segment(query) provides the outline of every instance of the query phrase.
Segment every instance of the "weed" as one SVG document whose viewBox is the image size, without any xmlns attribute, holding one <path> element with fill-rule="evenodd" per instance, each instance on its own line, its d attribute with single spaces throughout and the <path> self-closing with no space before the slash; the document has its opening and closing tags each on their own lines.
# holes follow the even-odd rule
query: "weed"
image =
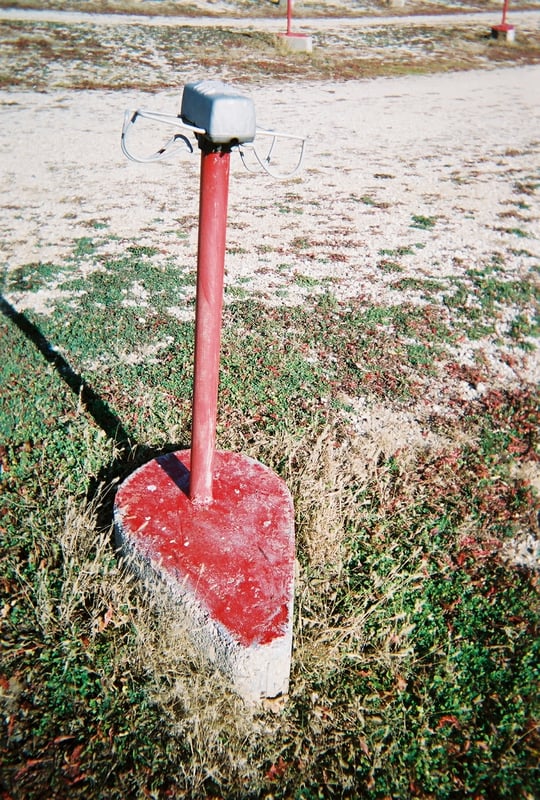
<svg viewBox="0 0 540 800">
<path fill-rule="evenodd" d="M 431 298 L 440 292 L 444 286 L 443 282 L 433 279 L 403 278 L 395 282 L 394 287 L 401 290 L 413 290 L 420 291 L 426 297 Z"/>
<path fill-rule="evenodd" d="M 95 230 L 103 230 L 108 228 L 109 222 L 95 219 L 94 220 L 90 220 L 85 224 L 89 227 Z"/>
<path fill-rule="evenodd" d="M 412 222 L 411 227 L 416 228 L 423 230 L 430 230 L 434 228 L 437 220 L 433 217 L 429 217 L 421 215 L 412 215 Z"/>
<path fill-rule="evenodd" d="M 39 263 L 31 264 L 16 268 L 10 271 L 9 280 L 9 287 L 16 291 L 34 291 L 46 284 L 50 285 L 51 281 L 61 272 L 60 268 L 51 263 L 37 262 Z M 6 276 L 3 281 L 6 282 Z"/>
<path fill-rule="evenodd" d="M 92 255 L 95 251 L 95 245 L 93 239 L 90 237 L 82 237 L 76 241 L 75 245 L 74 258 L 76 259 L 88 255 Z"/>
<path fill-rule="evenodd" d="M 303 275 L 299 273 L 295 273 L 294 280 L 297 285 L 301 287 L 312 287 L 317 285 L 320 283 L 319 279 L 315 278 L 311 276 Z"/>
<path fill-rule="evenodd" d="M 509 336 L 516 341 L 523 347 L 534 348 L 534 346 L 531 342 L 527 342 L 527 339 L 537 337 L 540 332 L 540 321 L 537 314 L 537 317 L 531 320 L 527 314 L 519 313 L 514 320 L 510 323 L 509 332 Z"/>
<path fill-rule="evenodd" d="M 227 253 L 229 253 L 233 255 L 244 255 L 250 252 L 243 247 L 239 245 L 231 245 L 227 247 Z"/>
<path fill-rule="evenodd" d="M 391 273 L 395 273 L 400 272 L 404 269 L 398 262 L 387 259 L 382 259 L 377 263 L 377 267 L 384 272 Z"/>
<path fill-rule="evenodd" d="M 540 184 L 532 181 L 517 181 L 514 185 L 514 189 L 515 193 L 519 194 L 523 194 L 527 196 L 533 196 L 538 188 Z"/>
<path fill-rule="evenodd" d="M 277 209 L 279 213 L 284 214 L 289 214 L 291 213 L 299 215 L 303 214 L 303 209 L 299 207 L 293 207 L 287 204 L 280 204 Z"/>
<path fill-rule="evenodd" d="M 520 228 L 507 228 L 509 229 L 505 229 L 505 232 L 512 235 L 516 236 L 520 238 L 529 238 L 529 233 Z"/>
<path fill-rule="evenodd" d="M 248 298 L 249 294 L 248 290 L 240 286 L 230 286 L 225 288 L 226 295 L 239 299 L 244 299 Z"/>
<path fill-rule="evenodd" d="M 157 248 L 153 247 L 146 246 L 140 245 L 129 245 L 127 248 L 127 252 L 139 257 L 144 256 L 151 257 L 155 255 L 159 252 Z"/>
<path fill-rule="evenodd" d="M 414 253 L 414 251 L 411 247 L 407 246 L 401 246 L 394 249 L 379 249 L 379 255 L 392 257 L 397 256 L 410 255 Z"/>
<path fill-rule="evenodd" d="M 292 239 L 291 244 L 291 248 L 294 250 L 303 250 L 307 249 L 311 246 L 311 242 L 307 237 L 303 236 L 297 236 Z"/>
</svg>

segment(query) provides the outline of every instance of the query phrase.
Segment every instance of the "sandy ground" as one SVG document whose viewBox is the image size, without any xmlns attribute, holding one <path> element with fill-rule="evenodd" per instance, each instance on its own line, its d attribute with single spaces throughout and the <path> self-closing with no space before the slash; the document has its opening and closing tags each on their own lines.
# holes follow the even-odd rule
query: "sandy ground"
<svg viewBox="0 0 540 800">
<path fill-rule="evenodd" d="M 331 290 L 338 298 L 360 298 L 366 303 L 423 302 L 420 292 L 395 288 L 396 274 L 379 267 L 383 253 L 399 253 L 400 279 L 457 276 L 486 265 L 494 255 L 503 258 L 509 278 L 529 274 L 531 262 L 540 257 L 540 203 L 538 191 L 523 196 L 522 187 L 538 181 L 540 162 L 540 66 L 512 69 L 339 83 L 276 83 L 251 89 L 260 125 L 309 136 L 302 172 L 285 182 L 245 171 L 237 153 L 232 156 L 226 283 L 273 303 L 300 303 L 306 294 Z M 144 107 L 177 114 L 181 95 L 180 88 L 152 96 L 126 92 L 0 93 L 1 261 L 8 270 L 28 263 L 66 259 L 80 237 L 93 236 L 112 252 L 122 252 L 128 240 L 159 247 L 165 258 L 175 257 L 182 268 L 196 263 L 199 159 L 197 152 L 151 165 L 134 164 L 121 155 L 120 138 L 124 109 Z M 143 153 L 156 149 L 170 133 L 149 122 L 133 139 L 133 148 Z M 44 312 L 53 295 L 41 292 L 10 297 L 21 310 L 32 304 Z M 518 380 L 537 381 L 540 377 L 539 357 L 533 353 L 519 371 Z M 516 381 L 516 372 L 498 360 L 495 372 L 502 381 Z M 431 219 L 431 229 L 414 228 L 414 216 Z M 281 148 L 292 164 L 296 155 L 286 139 Z M 474 354 L 468 345 L 458 358 L 472 363 Z"/>
<path fill-rule="evenodd" d="M 330 84 L 274 84 L 251 89 L 260 125 L 309 136 L 302 172 L 285 181 L 246 172 L 237 153 L 232 156 L 226 284 L 271 303 L 301 303 L 307 294 L 329 291 L 340 298 L 378 304 L 425 303 L 420 291 L 395 287 L 396 274 L 380 267 L 385 258 L 400 262 L 399 279 L 465 277 L 468 269 L 485 267 L 493 257 L 502 259 L 509 280 L 527 275 L 540 257 L 540 194 L 526 188 L 538 185 L 540 174 L 540 66 L 511 69 Z M 124 110 L 144 107 L 171 113 L 179 111 L 181 89 L 152 96 L 126 92 L 0 93 L 1 262 L 7 271 L 35 261 L 62 261 L 71 255 L 77 239 L 89 236 L 100 243 L 100 252 L 123 253 L 132 241 L 159 248 L 164 259 L 175 258 L 182 270 L 196 265 L 199 163 L 197 151 L 147 166 L 130 162 L 120 152 L 120 136 Z M 422 418 L 447 411 L 445 395 L 471 400 L 486 388 L 445 377 L 438 379 L 409 413 L 381 406 L 366 408 L 361 399 L 350 398 L 356 430 L 379 447 L 386 436 L 394 447 L 428 444 Z M 539 382 L 540 374 L 539 350 L 523 355 L 517 369 L 505 361 L 495 340 L 465 341 L 452 354 L 459 364 L 475 366 L 475 347 L 490 361 L 490 382 L 511 385 Z M 48 291 L 8 295 L 20 311 L 32 307 L 46 313 L 54 302 L 55 286 Z M 133 140 L 133 148 L 144 154 L 157 148 L 166 136 L 150 122 Z M 175 308 L 172 315 L 191 319 L 193 308 Z M 414 227 L 414 217 L 432 220 L 432 228 Z M 528 477 L 540 491 L 540 474 L 536 471 Z M 82 268 L 93 269 L 91 258 Z M 290 164 L 297 153 L 288 153 Z"/>
<path fill-rule="evenodd" d="M 327 84 L 279 84 L 251 89 L 260 125 L 309 137 L 303 170 L 292 180 L 279 181 L 245 172 L 237 154 L 232 155 L 228 270 L 231 278 L 258 274 L 261 246 L 272 269 L 272 256 L 284 261 L 292 239 L 306 238 L 306 249 L 342 254 L 329 265 L 309 251 L 301 266 L 308 273 L 329 272 L 340 279 L 338 293 L 380 292 L 372 267 L 378 251 L 420 242 L 426 245 L 408 265 L 411 274 L 445 274 L 459 257 L 472 266 L 490 253 L 504 251 L 515 245 L 498 216 L 512 210 L 516 182 L 538 179 L 540 136 L 540 67 Z M 90 221 L 107 221 L 109 233 L 122 238 L 142 236 L 165 243 L 172 225 L 196 228 L 199 162 L 197 153 L 150 165 L 129 163 L 119 149 L 124 110 L 143 107 L 175 114 L 179 110 L 181 87 L 170 92 L 150 95 L 93 91 L 46 94 L 0 92 L 1 244 L 1 258 L 9 267 L 67 256 L 77 238 L 87 234 Z M 133 149 L 143 154 L 158 147 L 170 132 L 145 122 L 133 135 Z M 538 199 L 533 195 L 519 224 L 527 228 L 527 249 L 540 256 Z M 411 215 L 436 216 L 438 223 L 431 231 L 411 230 Z M 284 140 L 280 152 L 294 161 L 293 144 Z M 512 266 L 519 273 L 519 257 Z"/>
</svg>

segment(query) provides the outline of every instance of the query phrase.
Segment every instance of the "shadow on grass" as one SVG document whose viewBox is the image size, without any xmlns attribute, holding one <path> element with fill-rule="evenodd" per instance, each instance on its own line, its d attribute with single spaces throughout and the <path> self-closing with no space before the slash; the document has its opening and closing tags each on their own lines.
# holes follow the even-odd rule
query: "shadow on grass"
<svg viewBox="0 0 540 800">
<path fill-rule="evenodd" d="M 109 407 L 84 379 L 81 375 L 74 371 L 69 363 L 51 344 L 35 324 L 30 321 L 24 314 L 18 311 L 8 302 L 4 296 L 0 294 L 0 309 L 5 316 L 16 325 L 19 329 L 44 357 L 46 361 L 52 365 L 73 393 L 79 397 L 85 408 L 97 424 L 116 445 L 123 452 L 133 449 L 134 443 L 119 419 Z"/>
<path fill-rule="evenodd" d="M 159 448 L 138 444 L 128 432 L 118 417 L 109 406 L 84 379 L 54 347 L 35 324 L 13 306 L 4 296 L 0 293 L 0 310 L 27 338 L 53 367 L 72 392 L 77 396 L 87 412 L 115 445 L 116 455 L 112 462 L 103 466 L 97 475 L 90 478 L 86 495 L 87 502 L 96 501 L 97 523 L 100 528 L 108 528 L 111 524 L 115 491 L 116 485 L 137 467 L 158 456 L 177 450 L 187 448 L 184 442 Z"/>
</svg>

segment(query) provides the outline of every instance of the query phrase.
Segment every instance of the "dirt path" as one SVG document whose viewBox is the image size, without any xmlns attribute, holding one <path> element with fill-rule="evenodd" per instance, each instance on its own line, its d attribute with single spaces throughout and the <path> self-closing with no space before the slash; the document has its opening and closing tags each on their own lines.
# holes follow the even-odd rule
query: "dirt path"
<svg viewBox="0 0 540 800">
<path fill-rule="evenodd" d="M 537 182 L 540 165 L 540 65 L 522 68 L 338 83 L 289 83 L 253 88 L 259 124 L 309 136 L 303 174 L 284 183 L 244 172 L 238 157 L 234 157 L 229 231 L 228 280 L 251 291 L 261 292 L 272 302 L 300 302 L 305 291 L 325 291 L 331 279 L 333 292 L 342 297 L 359 295 L 396 302 L 403 292 L 394 290 L 395 274 L 380 268 L 381 252 L 406 253 L 398 259 L 401 277 L 413 280 L 461 273 L 490 259 L 496 253 L 504 254 L 509 273 L 518 276 L 540 253 L 540 201 L 537 193 L 521 197 L 517 188 Z M 70 91 L 50 93 L 1 92 L 0 173 L 2 177 L 2 259 L 9 269 L 34 261 L 66 258 L 79 238 L 96 234 L 95 225 L 104 225 L 109 236 L 155 244 L 158 240 L 164 252 L 183 261 L 194 258 L 197 209 L 198 157 L 186 156 L 152 165 L 131 164 L 121 154 L 119 144 L 124 109 L 144 106 L 176 114 L 179 104 L 179 91 L 150 95 L 139 92 Z M 141 153 L 158 147 L 168 132 L 150 126 L 146 140 L 134 143 Z M 415 217 L 433 221 L 426 229 L 411 227 Z"/>
<path fill-rule="evenodd" d="M 15 21 L 73 23 L 86 23 L 94 25 L 104 25 L 133 24 L 151 26 L 218 27 L 264 30 L 270 32 L 279 32 L 285 28 L 285 17 L 271 17 L 264 18 L 220 16 L 153 16 L 129 14 L 108 14 L 11 8 L 0 10 L 0 19 Z M 485 22 L 487 26 L 500 22 L 500 11 L 498 8 L 488 12 L 443 14 L 437 15 L 413 15 L 371 16 L 348 18 L 321 17 L 311 18 L 294 18 L 293 28 L 310 32 L 362 28 L 386 25 L 390 26 L 403 25 L 411 26 L 420 25 L 438 26 L 447 24 L 458 25 L 467 25 L 481 21 Z M 517 26 L 521 24 L 540 26 L 540 10 L 512 12 L 510 21 Z"/>
<path fill-rule="evenodd" d="M 281 182 L 244 172 L 238 157 L 233 157 L 226 279 L 230 290 L 255 296 L 271 304 L 299 304 L 310 294 L 330 292 L 339 300 L 378 305 L 427 302 L 424 288 L 431 279 L 451 287 L 467 280 L 468 270 L 483 270 L 491 263 L 503 264 L 509 280 L 529 279 L 540 256 L 540 141 L 540 66 L 332 83 L 297 80 L 267 81 L 251 88 L 260 125 L 309 136 L 305 166 L 300 176 Z M 118 253 L 132 241 L 159 248 L 165 259 L 174 259 L 183 270 L 195 265 L 199 167 L 197 154 L 151 165 L 129 163 L 120 152 L 120 134 L 124 109 L 142 107 L 178 113 L 182 79 L 173 90 L 151 94 L 140 91 L 0 91 L 1 266 L 10 271 L 34 262 L 66 262 L 79 242 L 89 237 L 105 252 Z M 495 342 L 466 342 L 455 354 L 460 363 L 474 364 L 478 347 L 491 362 L 491 373 L 503 382 L 540 380 L 538 350 L 523 359 L 517 370 L 500 359 Z M 19 309 L 34 305 L 46 312 L 54 292 L 54 284 L 49 292 L 23 293 L 11 299 Z M 140 152 L 155 150 L 170 133 L 150 127 Z M 249 19 L 240 24 L 257 25 L 262 21 Z M 98 268 L 90 259 L 84 268 Z M 472 389 L 464 384 L 464 399 Z M 176 309 L 179 316 L 192 310 Z"/>
</svg>

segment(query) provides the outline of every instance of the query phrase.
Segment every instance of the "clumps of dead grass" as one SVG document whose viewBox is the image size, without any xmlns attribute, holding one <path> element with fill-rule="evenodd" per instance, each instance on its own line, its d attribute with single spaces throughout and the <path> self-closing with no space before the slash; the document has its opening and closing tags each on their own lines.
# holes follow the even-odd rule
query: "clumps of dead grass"
<svg viewBox="0 0 540 800">
<path fill-rule="evenodd" d="M 59 535 L 49 539 L 40 539 L 39 550 L 42 556 L 36 576 L 32 606 L 37 620 L 46 636 L 56 635 L 60 632 L 76 635 L 81 625 L 81 609 L 85 610 L 85 628 L 89 634 L 101 631 L 111 623 L 117 626 L 127 619 L 120 611 L 131 592 L 132 578 L 122 574 L 111 551 L 110 531 L 96 529 L 96 502 L 82 508 L 69 497 L 63 519 L 58 527 Z"/>
<path fill-rule="evenodd" d="M 296 598 L 293 694 L 298 697 L 306 693 L 314 680 L 318 683 L 341 667 L 345 658 L 369 661 L 375 658 L 392 668 L 410 653 L 408 636 L 412 629 L 407 614 L 397 611 L 385 614 L 395 596 L 422 581 L 421 548 L 402 553 L 398 541 L 384 554 L 390 568 L 380 573 L 371 558 L 357 568 L 364 571 L 365 591 L 358 593 L 358 586 L 351 592 L 351 544 L 360 523 L 371 516 L 370 499 L 375 492 L 383 503 L 389 501 L 394 491 L 395 476 L 386 465 L 397 455 L 404 471 L 415 460 L 415 452 L 428 450 L 429 445 L 419 438 L 412 447 L 405 447 L 398 427 L 394 427 L 394 437 L 390 435 L 388 426 L 381 425 L 359 435 L 346 425 L 339 414 L 321 429 L 306 429 L 301 437 L 279 433 L 270 440 L 252 442 L 249 454 L 277 467 L 294 495 L 298 564 Z M 372 630 L 367 634 L 367 622 L 375 617 L 381 618 L 375 644 Z"/>
<path fill-rule="evenodd" d="M 174 790 L 196 797 L 230 793 L 264 796 L 279 785 L 278 796 L 289 796 L 287 786 L 298 788 L 298 774 L 305 772 L 312 787 L 318 778 L 336 787 L 374 787 L 377 775 L 386 774 L 388 785 L 398 785 L 400 778 L 384 768 L 387 758 L 399 763 L 401 720 L 414 709 L 407 689 L 410 681 L 422 695 L 425 675 L 438 668 L 438 647 L 453 647 L 452 641 L 423 645 L 423 638 L 431 634 L 426 581 L 443 596 L 451 582 L 468 570 L 477 581 L 488 557 L 470 516 L 468 492 L 480 473 L 473 458 L 467 473 L 459 453 L 418 439 L 403 441 L 397 415 L 394 437 L 389 424 L 367 426 L 360 435 L 338 411 L 321 427 L 318 421 L 293 434 L 284 429 L 270 436 L 261 431 L 240 447 L 281 473 L 295 500 L 298 562 L 293 670 L 289 702 L 281 708 L 255 710 L 246 707 L 193 644 L 188 626 L 179 612 L 173 615 L 165 592 L 146 592 L 126 564 L 115 559 L 111 529 L 101 530 L 97 522 L 100 497 L 85 508 L 70 500 L 57 541 L 48 546 L 56 548 L 57 582 L 43 572 L 40 616 L 49 640 L 54 638 L 101 681 L 102 690 L 112 696 L 137 696 L 144 724 L 150 712 L 161 721 L 155 766 L 156 776 L 161 763 L 174 772 Z M 116 765 L 120 744 L 107 757 Z M 459 612 L 459 604 L 448 606 L 447 615 Z M 360 743 L 358 752 L 351 750 L 352 742 Z M 472 430 L 471 442 L 482 434 Z M 452 535 L 461 548 L 452 548 Z M 146 779 L 140 769 L 140 788 Z M 141 747 L 140 736 L 131 747 Z"/>
<path fill-rule="evenodd" d="M 211 774 L 217 785 L 254 780 L 257 770 L 246 757 L 246 749 L 267 749 L 277 722 L 265 709 L 247 708 L 192 640 L 188 620 L 179 608 L 174 608 L 165 589 L 144 587 L 127 564 L 116 560 L 112 548 L 112 531 L 96 529 L 97 499 L 85 510 L 69 505 L 59 543 L 63 567 L 61 596 L 48 598 L 44 589 L 39 599 L 43 623 L 47 630 L 70 630 L 80 636 L 84 608 L 83 636 L 96 648 L 102 636 L 112 636 L 115 644 L 108 682 L 120 674 L 142 684 L 150 702 L 162 710 L 170 736 L 181 738 L 192 754 L 186 779 L 192 787 L 203 787 Z M 375 658 L 393 666 L 409 653 L 407 638 L 411 628 L 406 614 L 390 613 L 379 631 L 377 652 L 366 638 L 366 621 L 383 611 L 405 585 L 420 581 L 420 573 L 411 567 L 419 552 L 396 558 L 393 567 L 380 576 L 366 563 L 368 585 L 363 600 L 349 604 L 350 574 L 350 535 L 357 519 L 370 509 L 363 509 L 362 497 L 375 480 L 382 496 L 392 493 L 391 475 L 380 467 L 396 450 L 384 428 L 363 438 L 350 433 L 338 419 L 317 430 L 315 425 L 298 437 L 285 433 L 267 439 L 261 434 L 250 444 L 251 454 L 279 469 L 295 499 L 298 560 L 292 702 L 302 701 L 313 692 L 313 682 L 319 684 L 345 661 Z"/>
<path fill-rule="evenodd" d="M 162 716 L 164 737 L 190 756 L 181 760 L 179 782 L 191 788 L 194 797 L 203 794 L 210 778 L 220 785 L 235 780 L 248 783 L 254 769 L 245 757 L 247 742 L 267 732 L 215 668 L 193 642 L 187 617 L 172 603 L 165 589 L 142 582 L 128 563 L 114 552 L 112 528 L 99 529 L 97 521 L 101 497 L 97 497 L 84 508 L 70 499 L 57 541 L 50 544 L 57 552 L 56 563 L 60 565 L 61 574 L 54 576 L 43 562 L 33 600 L 34 611 L 48 641 L 64 642 L 61 646 L 73 655 L 83 642 L 86 663 L 91 671 L 98 674 L 106 692 L 127 691 L 127 686 L 137 686 L 144 694 L 146 704 Z"/>
</svg>

